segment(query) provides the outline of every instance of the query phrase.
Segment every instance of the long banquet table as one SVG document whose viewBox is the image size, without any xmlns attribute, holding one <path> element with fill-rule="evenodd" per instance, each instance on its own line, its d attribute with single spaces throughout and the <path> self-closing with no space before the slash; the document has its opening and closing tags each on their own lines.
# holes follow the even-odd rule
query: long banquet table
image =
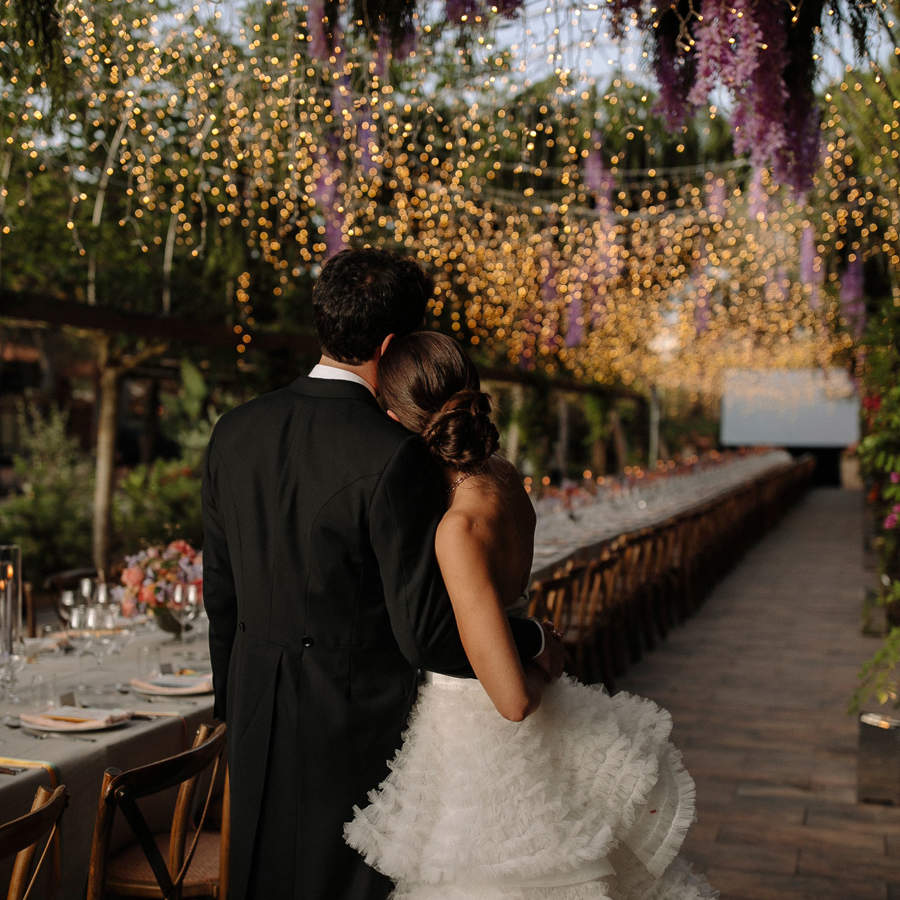
<svg viewBox="0 0 900 900">
<path fill-rule="evenodd" d="M 16 706 L 0 701 L 0 717 L 16 717 L 28 708 L 28 687 L 38 674 L 43 682 L 52 682 L 57 695 L 81 683 L 88 689 L 77 700 L 91 706 L 119 707 L 137 712 L 168 713 L 149 720 L 132 720 L 116 729 L 79 736 L 52 734 L 41 740 L 0 723 L 0 757 L 30 762 L 34 767 L 15 775 L 0 774 L 0 822 L 27 812 L 38 784 L 66 783 L 71 798 L 62 823 L 62 883 L 59 896 L 65 900 L 81 898 L 85 884 L 93 824 L 102 775 L 106 767 L 130 768 L 185 749 L 199 725 L 212 717 L 212 696 L 146 698 L 123 690 L 151 655 L 155 661 L 199 669 L 208 668 L 208 652 L 202 636 L 178 643 L 162 632 L 149 630 L 133 638 L 118 655 L 107 656 L 102 666 L 85 669 L 85 659 L 74 654 L 35 657 L 20 676 L 25 702 Z M 792 465 L 786 452 L 758 453 L 648 484 L 609 491 L 572 509 L 550 509 L 539 504 L 533 575 L 540 578 L 569 557 L 626 532 L 643 528 L 698 506 L 772 471 Z M 9 863 L 0 866 L 0 886 L 6 885 Z M 165 810 L 162 804 L 157 809 L 158 825 L 164 822 Z M 126 840 L 127 834 L 122 827 L 113 842 Z"/>
<path fill-rule="evenodd" d="M 149 631 L 133 638 L 120 654 L 109 656 L 98 666 L 92 657 L 78 657 L 74 654 L 35 657 L 20 674 L 18 688 L 22 693 L 22 704 L 0 703 L 0 757 L 35 766 L 15 775 L 0 774 L 0 822 L 28 811 L 38 785 L 66 784 L 71 799 L 63 815 L 61 831 L 62 868 L 59 898 L 75 900 L 83 896 L 94 820 L 102 775 L 107 767 L 127 769 L 179 752 L 189 745 L 199 724 L 212 720 L 212 696 L 146 698 L 125 689 L 130 679 L 138 675 L 143 656 L 178 667 L 208 668 L 208 652 L 202 634 L 193 640 L 175 641 L 161 630 Z M 57 694 L 82 686 L 86 689 L 76 692 L 76 700 L 83 705 L 119 708 L 155 716 L 149 720 L 133 719 L 113 729 L 76 735 L 48 733 L 44 738 L 33 737 L 20 728 L 10 728 L 5 722 L 29 710 L 29 693 L 36 676 L 53 685 Z M 144 809 L 149 821 L 164 828 L 165 802 Z M 8 860 L 0 869 L 0 885 L 5 892 L 11 866 Z M 121 822 L 112 842 L 119 844 L 127 840 L 128 832 Z M 31 896 L 46 896 L 45 890 Z"/>
<path fill-rule="evenodd" d="M 766 452 L 754 453 L 718 464 L 701 467 L 691 472 L 660 479 L 643 484 L 639 480 L 625 487 L 618 486 L 599 495 L 595 500 L 567 509 L 557 502 L 557 508 L 541 510 L 542 500 L 538 505 L 538 515 L 532 576 L 538 578 L 547 575 L 569 558 L 627 532 L 643 529 L 700 506 L 766 474 L 793 466 L 791 455 L 779 449 Z"/>
</svg>

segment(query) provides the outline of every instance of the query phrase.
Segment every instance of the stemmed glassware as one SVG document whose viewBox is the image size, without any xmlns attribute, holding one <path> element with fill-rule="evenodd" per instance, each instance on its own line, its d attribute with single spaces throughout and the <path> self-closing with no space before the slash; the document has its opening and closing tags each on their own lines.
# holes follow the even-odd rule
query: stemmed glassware
<svg viewBox="0 0 900 900">
<path fill-rule="evenodd" d="M 173 591 L 173 604 L 172 611 L 173 615 L 181 626 L 183 632 L 199 616 L 201 610 L 198 590 L 196 585 L 188 585 L 176 584 Z"/>
<path fill-rule="evenodd" d="M 73 611 L 77 606 L 77 599 L 75 590 L 68 589 L 62 591 L 60 595 L 57 607 L 58 614 L 66 626 L 70 626 Z"/>
</svg>

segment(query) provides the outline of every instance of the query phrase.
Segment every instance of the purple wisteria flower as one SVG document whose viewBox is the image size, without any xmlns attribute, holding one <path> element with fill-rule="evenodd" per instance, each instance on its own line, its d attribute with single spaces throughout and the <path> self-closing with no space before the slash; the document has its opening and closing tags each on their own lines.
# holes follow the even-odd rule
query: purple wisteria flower
<svg viewBox="0 0 900 900">
<path fill-rule="evenodd" d="M 861 256 L 857 252 L 848 263 L 842 282 L 840 298 L 843 314 L 853 334 L 859 339 L 865 329 L 866 313 L 864 298 L 864 266 Z"/>
</svg>

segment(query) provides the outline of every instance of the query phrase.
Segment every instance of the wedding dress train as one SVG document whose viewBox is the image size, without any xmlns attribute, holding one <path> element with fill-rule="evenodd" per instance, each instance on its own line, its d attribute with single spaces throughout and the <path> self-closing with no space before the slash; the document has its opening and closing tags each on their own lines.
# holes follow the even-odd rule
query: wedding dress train
<svg viewBox="0 0 900 900">
<path fill-rule="evenodd" d="M 694 785 L 669 737 L 672 725 L 669 714 L 647 699 L 623 693 L 610 697 L 601 687 L 585 685 L 565 676 L 546 689 L 539 709 L 520 724 L 500 717 L 478 681 L 431 674 L 421 689 L 401 747 L 390 764 L 390 774 L 345 827 L 345 839 L 374 867 L 397 883 L 391 900 L 700 900 L 718 895 L 677 856 L 694 816 Z"/>
</svg>

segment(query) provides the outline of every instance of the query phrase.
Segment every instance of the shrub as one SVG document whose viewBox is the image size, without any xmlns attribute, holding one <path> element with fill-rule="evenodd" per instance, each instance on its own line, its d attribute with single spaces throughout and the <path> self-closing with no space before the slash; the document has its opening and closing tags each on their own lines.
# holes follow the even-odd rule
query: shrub
<svg viewBox="0 0 900 900">
<path fill-rule="evenodd" d="M 202 542 L 201 505 L 201 487 L 199 472 L 184 460 L 157 460 L 149 464 L 135 467 L 120 480 L 115 493 L 113 515 L 113 558 L 119 558 L 152 544 L 166 544 L 179 537 L 197 546 Z"/>
<path fill-rule="evenodd" d="M 38 586 L 47 575 L 62 570 L 90 565 L 92 540 L 93 467 L 90 458 L 79 449 L 76 440 L 66 434 L 67 414 L 53 409 L 45 415 L 33 410 L 26 411 L 23 405 L 19 413 L 23 450 L 13 461 L 20 492 L 0 502 L 0 543 L 12 543 L 21 545 L 25 578 Z"/>
</svg>

